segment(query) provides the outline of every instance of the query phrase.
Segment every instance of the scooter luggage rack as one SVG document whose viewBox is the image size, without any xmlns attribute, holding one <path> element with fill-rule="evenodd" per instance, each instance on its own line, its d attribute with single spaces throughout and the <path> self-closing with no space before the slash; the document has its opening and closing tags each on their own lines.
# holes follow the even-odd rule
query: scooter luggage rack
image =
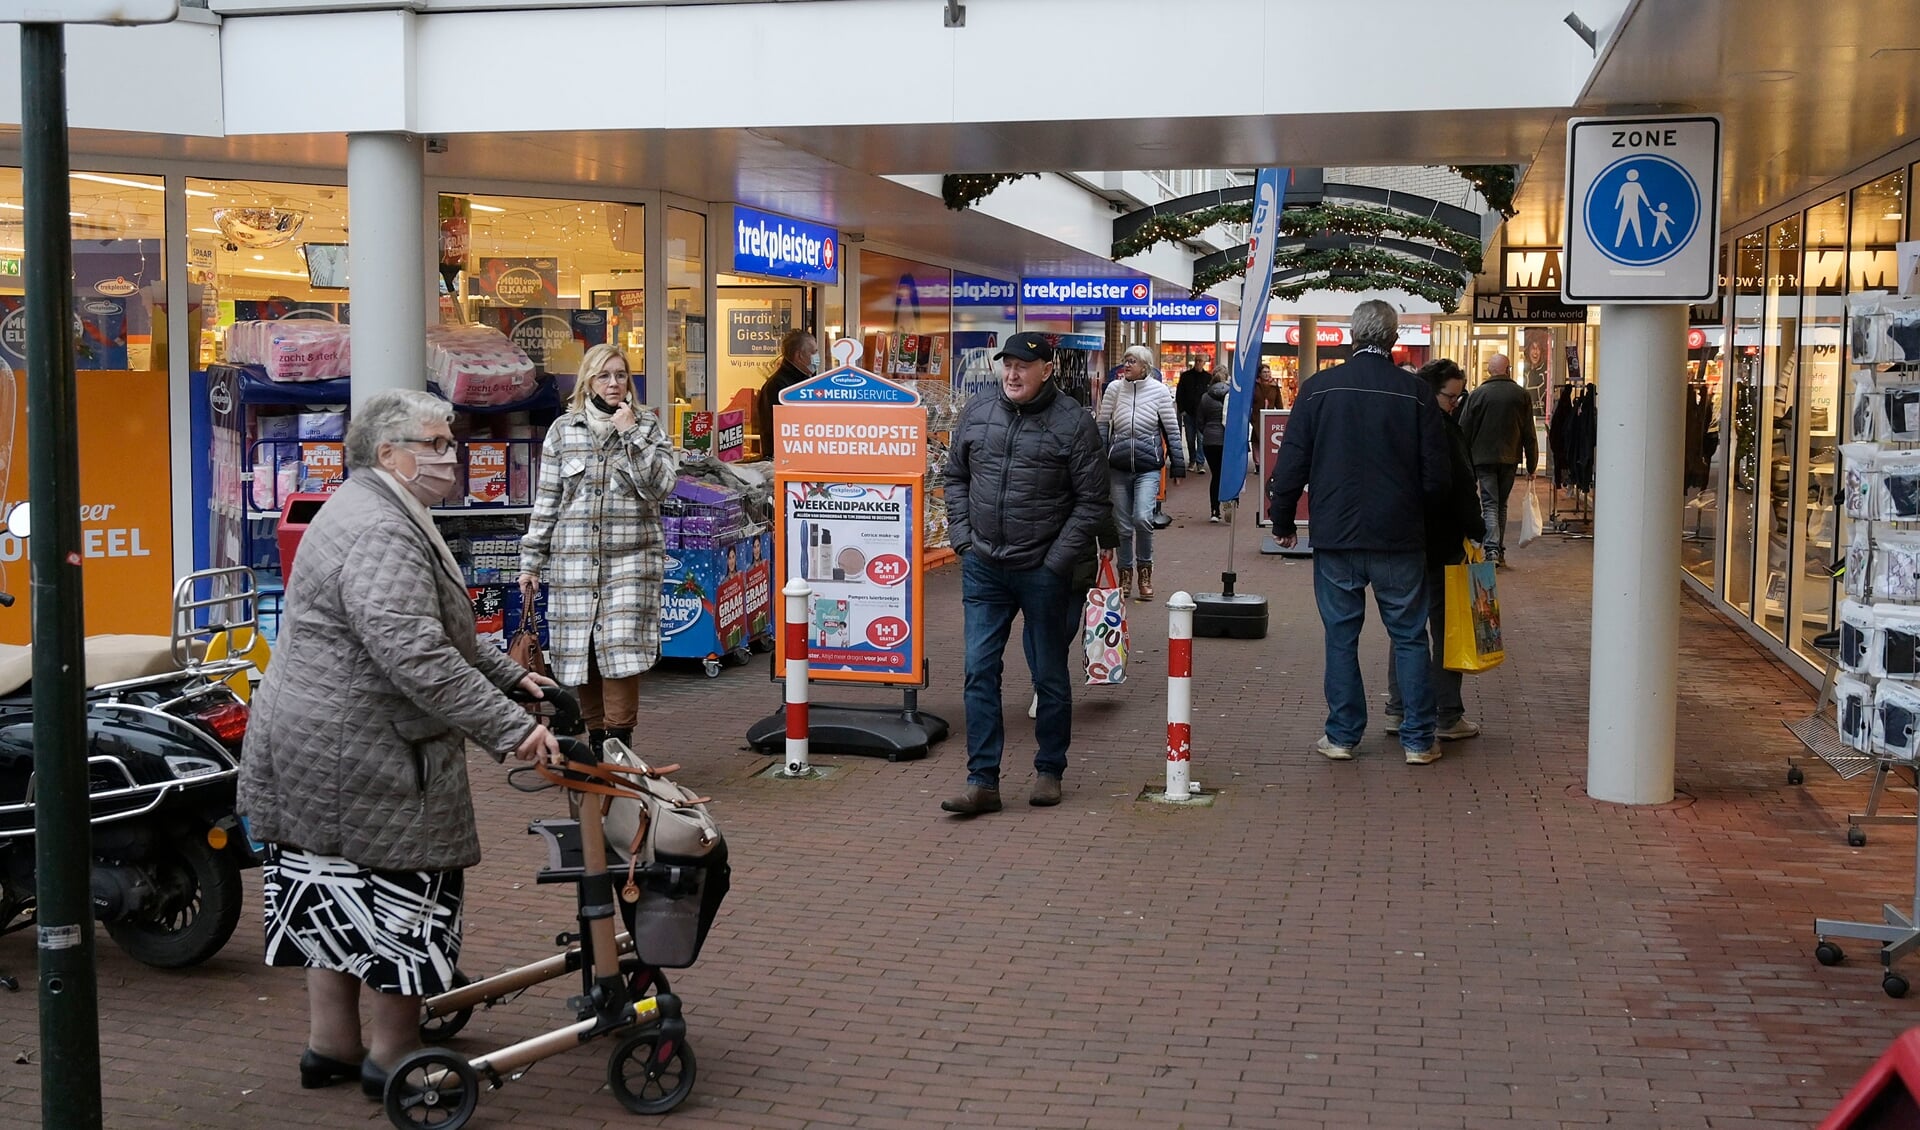
<svg viewBox="0 0 1920 1130">
<path fill-rule="evenodd" d="M 174 594 L 170 643 L 174 661 L 182 670 L 193 669 L 204 654 L 205 640 L 222 633 L 229 633 L 235 641 L 230 653 L 238 655 L 251 650 L 257 636 L 257 602 L 256 577 L 250 568 L 237 566 L 207 569 L 188 574 L 177 585 Z M 210 596 L 196 596 L 196 587 L 203 582 L 208 585 Z M 252 665 L 245 660 L 233 660 L 241 666 L 231 668 L 228 673 Z M 198 624 L 198 612 L 210 612 L 206 624 Z M 211 614 L 214 609 L 224 610 L 219 615 Z M 211 670 L 216 665 L 205 665 L 204 670 Z M 244 637 L 237 635 L 242 629 L 247 633 Z M 219 618 L 230 613 L 232 618 Z"/>
<path fill-rule="evenodd" d="M 679 1001 L 658 970 L 631 956 L 632 938 L 615 930 L 619 906 L 608 864 L 608 850 L 599 803 L 580 803 L 578 820 L 536 820 L 528 829 L 548 841 L 550 867 L 539 875 L 539 882 L 576 884 L 579 933 L 561 933 L 555 943 L 572 947 L 542 961 L 476 982 L 462 984 L 423 1003 L 422 1038 L 430 1042 L 451 1039 L 465 1024 L 476 1006 L 490 1007 L 529 988 L 578 970 L 584 992 L 568 1001 L 578 1020 L 572 1024 L 470 1059 L 444 1047 L 426 1047 L 407 1056 L 392 1068 L 383 1096 L 383 1108 L 394 1127 L 462 1130 L 477 1109 L 482 1079 L 495 1091 L 540 1061 L 605 1035 L 621 1036 L 608 1058 L 608 1086 L 625 1109 L 637 1114 L 663 1114 L 677 1107 L 692 1090 L 697 1071 Z M 556 712 L 552 721 L 568 763 L 558 774 L 540 772 L 547 782 L 525 789 L 532 792 L 558 782 L 587 801 L 599 755 L 575 735 L 583 728 L 578 705 L 568 693 L 549 686 L 542 691 Z M 577 845 L 578 868 L 567 866 Z M 610 969 L 598 955 L 612 955 Z"/>
</svg>

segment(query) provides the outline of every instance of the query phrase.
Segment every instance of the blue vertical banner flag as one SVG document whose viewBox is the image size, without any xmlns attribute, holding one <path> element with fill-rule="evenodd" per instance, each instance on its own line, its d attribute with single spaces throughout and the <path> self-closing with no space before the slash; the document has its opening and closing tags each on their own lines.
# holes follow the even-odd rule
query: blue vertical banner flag
<svg viewBox="0 0 1920 1130">
<path fill-rule="evenodd" d="M 1266 168 L 1257 173 L 1247 272 L 1245 276 L 1230 389 L 1225 409 L 1224 423 L 1227 437 L 1248 436 L 1271 290 L 1271 281 L 1279 221 L 1290 170 Z M 1223 465 L 1218 469 L 1220 502 L 1238 501 L 1246 480 L 1249 443 L 1229 441 L 1223 449 Z"/>
</svg>

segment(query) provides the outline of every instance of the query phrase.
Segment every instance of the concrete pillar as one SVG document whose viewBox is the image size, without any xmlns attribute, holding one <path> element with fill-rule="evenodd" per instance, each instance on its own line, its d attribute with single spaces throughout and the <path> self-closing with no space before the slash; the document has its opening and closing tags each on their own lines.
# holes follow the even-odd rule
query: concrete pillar
<svg viewBox="0 0 1920 1130">
<path fill-rule="evenodd" d="M 1597 439 L 1587 793 L 1595 799 L 1626 804 L 1663 804 L 1673 799 L 1677 677 L 1683 453 L 1681 394 L 1684 386 L 1686 306 L 1606 306 L 1601 321 L 1601 355 L 1606 358 L 1605 390 Z"/>
<path fill-rule="evenodd" d="M 1316 316 L 1302 316 L 1299 320 L 1299 331 L 1300 341 L 1298 346 L 1299 378 L 1303 381 L 1318 371 L 1317 344 L 1318 320 Z"/>
<path fill-rule="evenodd" d="M 425 253 L 424 140 L 403 133 L 351 134 L 348 139 L 348 163 L 352 382 L 352 408 L 357 411 L 366 399 L 384 390 L 426 389 L 425 340 L 428 312 L 421 272 Z"/>
</svg>

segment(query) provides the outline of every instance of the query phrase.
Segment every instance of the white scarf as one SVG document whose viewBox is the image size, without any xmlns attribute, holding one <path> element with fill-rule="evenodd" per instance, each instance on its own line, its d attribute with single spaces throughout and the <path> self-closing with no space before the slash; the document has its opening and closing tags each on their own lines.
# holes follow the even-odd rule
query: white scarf
<svg viewBox="0 0 1920 1130">
<path fill-rule="evenodd" d="M 601 410 L 589 397 L 583 404 L 584 417 L 597 443 L 604 443 L 615 431 L 612 414 Z"/>
<path fill-rule="evenodd" d="M 464 573 L 433 519 L 431 512 L 407 487 L 405 483 L 386 468 L 375 468 L 400 499 L 414 521 L 427 535 L 445 565 L 454 577 L 464 579 Z"/>
</svg>

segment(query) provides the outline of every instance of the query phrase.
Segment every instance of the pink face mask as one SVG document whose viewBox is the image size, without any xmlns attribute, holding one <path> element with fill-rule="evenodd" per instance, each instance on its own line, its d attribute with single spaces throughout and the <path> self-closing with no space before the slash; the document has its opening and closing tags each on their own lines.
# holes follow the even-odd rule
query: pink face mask
<svg viewBox="0 0 1920 1130">
<path fill-rule="evenodd" d="M 429 451 L 414 453 L 416 470 L 412 478 L 404 477 L 396 469 L 394 475 L 422 504 L 431 505 L 447 501 L 453 496 L 457 481 L 457 453 L 450 448 L 446 452 L 436 453 Z"/>
</svg>

